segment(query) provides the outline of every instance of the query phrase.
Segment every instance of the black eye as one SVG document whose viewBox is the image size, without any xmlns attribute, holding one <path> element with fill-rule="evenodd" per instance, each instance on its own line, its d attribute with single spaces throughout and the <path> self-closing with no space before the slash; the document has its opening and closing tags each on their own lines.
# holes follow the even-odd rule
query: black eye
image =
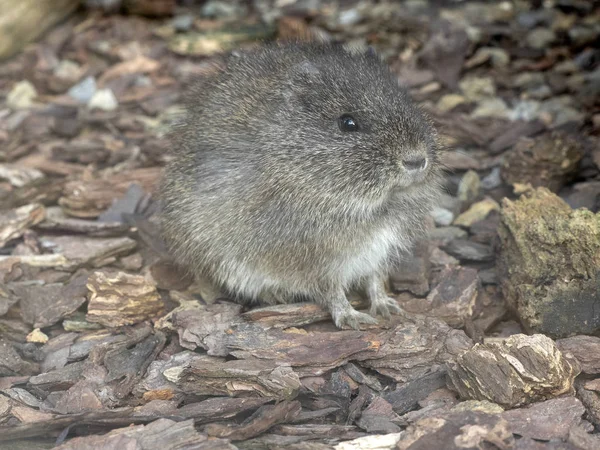
<svg viewBox="0 0 600 450">
<path fill-rule="evenodd" d="M 342 115 L 338 120 L 338 123 L 341 131 L 346 132 L 351 132 L 358 131 L 358 124 L 354 118 L 352 116 L 345 114 L 346 115 Z"/>
</svg>

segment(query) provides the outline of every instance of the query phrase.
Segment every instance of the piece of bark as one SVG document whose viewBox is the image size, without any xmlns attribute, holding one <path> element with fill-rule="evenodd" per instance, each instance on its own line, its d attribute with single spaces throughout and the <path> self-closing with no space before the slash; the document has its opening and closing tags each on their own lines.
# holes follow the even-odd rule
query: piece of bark
<svg viewBox="0 0 600 450">
<path fill-rule="evenodd" d="M 136 241 L 128 237 L 112 238 L 89 238 L 82 236 L 43 236 L 39 239 L 46 244 L 53 247 L 54 255 L 41 255 L 37 258 L 39 262 L 36 261 L 36 256 L 28 257 L 18 257 L 25 264 L 29 264 L 40 267 L 54 267 L 67 270 L 70 270 L 81 267 L 101 267 L 115 261 L 116 257 L 128 254 L 132 250 L 137 246 Z M 49 261 L 44 263 L 45 258 Z M 56 263 L 52 262 L 54 259 Z"/>
<path fill-rule="evenodd" d="M 58 450 L 100 450 L 127 449 L 131 448 L 147 450 L 172 450 L 184 448 L 192 448 L 200 450 L 236 450 L 227 441 L 219 439 L 211 439 L 195 430 L 193 420 L 187 420 L 179 423 L 168 419 L 160 419 L 146 425 L 140 425 L 113 430 L 106 434 L 86 437 L 77 437 L 54 448 Z"/>
<path fill-rule="evenodd" d="M 566 355 L 568 354 L 573 356 L 579 364 L 582 372 L 589 375 L 595 375 L 600 374 L 600 338 L 593 336 L 575 336 L 567 338 L 556 340 L 557 347 Z"/>
<path fill-rule="evenodd" d="M 150 272 L 159 289 L 183 291 L 189 287 L 193 283 L 194 279 L 189 272 L 181 268 L 180 266 L 169 260 L 165 260 L 161 259 L 150 266 Z"/>
<path fill-rule="evenodd" d="M 429 273 L 430 269 L 429 254 L 429 247 L 427 241 L 421 241 L 415 247 L 413 254 L 404 258 L 396 264 L 390 278 L 392 289 L 397 292 L 408 291 L 418 296 L 425 296 L 429 291 Z"/>
<path fill-rule="evenodd" d="M 62 368 L 31 377 L 29 380 L 30 385 L 43 390 L 47 392 L 67 390 L 80 380 L 85 366 L 84 360 L 67 365 Z"/>
<path fill-rule="evenodd" d="M 256 359 L 233 360 L 227 361 L 223 358 L 213 357 L 205 355 L 190 360 L 183 369 L 174 367 L 163 373 L 171 381 L 175 383 L 182 392 L 203 395 L 256 396 L 280 399 L 291 399 L 295 398 L 301 386 L 298 374 L 290 368 L 273 361 Z"/>
<path fill-rule="evenodd" d="M 495 257 L 494 252 L 490 245 L 481 244 L 467 239 L 454 239 L 441 247 L 447 253 L 461 261 L 468 262 L 486 262 L 493 261 Z"/>
<path fill-rule="evenodd" d="M 520 138 L 533 136 L 543 131 L 546 127 L 542 122 L 534 120 L 535 121 L 523 121 L 511 122 L 504 132 L 497 136 L 489 145 L 489 149 L 492 154 L 496 154 L 500 153 L 516 144 Z"/>
<path fill-rule="evenodd" d="M 587 419 L 593 424 L 597 427 L 600 426 L 600 396 L 593 390 L 588 390 L 585 383 L 581 381 L 577 380 L 575 384 L 577 398 L 581 400 L 586 409 L 587 415 Z"/>
<path fill-rule="evenodd" d="M 265 329 L 255 324 L 249 323 L 239 323 L 224 327 L 226 322 L 217 324 L 217 329 L 202 339 L 209 354 L 223 356 L 232 355 L 238 358 L 248 359 L 252 357 L 264 360 L 269 360 L 294 367 L 300 376 L 319 375 L 327 371 L 344 364 L 349 360 L 360 354 L 364 356 L 371 355 L 375 356 L 381 343 L 380 338 L 374 334 L 357 331 L 346 331 L 301 333 L 287 332 L 276 329 Z M 214 328 L 209 324 L 204 324 L 202 328 Z"/>
<path fill-rule="evenodd" d="M 535 138 L 521 138 L 516 144 L 511 151 L 507 152 L 502 168 L 501 174 L 503 179 L 510 184 L 518 183 L 523 184 L 529 183 L 535 187 L 545 187 L 554 192 L 558 192 L 575 174 L 579 163 L 583 157 L 584 151 L 582 143 L 574 136 L 558 131 L 554 131 Z"/>
<path fill-rule="evenodd" d="M 130 14 L 135 14 L 144 16 L 157 17 L 171 16 L 175 13 L 177 5 L 176 0 L 123 0 L 123 4 L 126 11 Z"/>
<path fill-rule="evenodd" d="M 331 318 L 330 314 L 320 306 L 314 303 L 292 303 L 258 308 L 254 308 L 242 314 L 242 318 L 266 328 L 286 328 L 297 327 L 327 320 Z"/>
<path fill-rule="evenodd" d="M 236 415 L 246 413 L 247 411 L 256 409 L 271 401 L 271 398 L 239 398 L 217 397 L 215 398 L 210 398 L 200 402 L 186 404 L 172 413 L 172 415 L 188 419 L 191 418 L 198 424 L 235 417 Z"/>
<path fill-rule="evenodd" d="M 205 430 L 209 436 L 229 439 L 235 441 L 246 440 L 259 435 L 265 432 L 275 425 L 280 423 L 289 421 L 299 414 L 301 410 L 300 402 L 296 401 L 284 401 L 274 405 L 265 405 L 261 407 L 241 425 L 234 426 L 230 426 L 218 424 L 209 424 L 205 426 Z"/>
<path fill-rule="evenodd" d="M 33 41 L 57 23 L 70 15 L 79 6 L 79 0 L 26 0 L 15 3 L 4 0 L 0 7 L 0 60 L 7 58 L 23 49 L 25 45 Z"/>
<path fill-rule="evenodd" d="M 514 434 L 539 440 L 549 441 L 555 439 L 559 439 L 566 440 L 572 427 L 581 423 L 585 408 L 577 398 L 573 397 L 564 397 L 549 400 L 531 405 L 527 407 L 515 409 L 503 412 L 501 415 L 510 425 L 510 429 Z"/>
<path fill-rule="evenodd" d="M 226 350 L 217 346 L 218 342 L 213 338 L 213 334 L 224 332 L 240 320 L 239 315 L 242 309 L 241 305 L 229 302 L 204 305 L 194 302 L 189 302 L 175 309 L 157 322 L 157 328 L 163 330 L 176 330 L 179 335 L 180 346 L 192 350 L 198 347 L 208 350 L 208 355 L 226 355 Z"/>
<path fill-rule="evenodd" d="M 4 246 L 11 240 L 21 237 L 28 229 L 44 220 L 46 212 L 44 207 L 40 204 L 31 204 L 7 211 L 1 211 L 0 216 L 0 248 Z"/>
<path fill-rule="evenodd" d="M 86 285 L 91 293 L 89 300 L 88 309 L 86 320 L 93 323 L 99 323 L 107 327 L 116 327 L 138 323 L 161 315 L 164 310 L 164 304 L 154 285 L 149 284 L 143 276 L 129 274 L 122 272 L 111 275 L 101 272 L 94 272 L 90 276 Z"/>
<path fill-rule="evenodd" d="M 37 225 L 38 229 L 56 232 L 63 232 L 80 233 L 92 237 L 105 237 L 122 235 L 131 227 L 121 222 L 102 222 L 94 220 L 87 220 L 68 217 L 64 213 L 60 207 L 51 207 L 46 209 L 46 216 L 45 221 Z"/>
<path fill-rule="evenodd" d="M 10 286 L 15 295 L 20 299 L 21 313 L 24 321 L 36 328 L 44 328 L 55 324 L 65 317 L 75 312 L 86 300 L 87 288 L 86 290 L 87 273 L 82 273 L 76 277 L 66 285 L 60 284 L 50 284 L 14 283 Z"/>
<path fill-rule="evenodd" d="M 90 356 L 91 362 L 95 359 L 101 361 L 107 372 L 103 379 L 103 383 L 111 386 L 114 397 L 121 399 L 126 397 L 132 390 L 145 373 L 148 367 L 165 345 L 166 337 L 160 332 L 150 334 L 150 328 L 145 325 L 136 329 L 129 339 L 123 343 L 112 343 L 100 349 L 93 349 L 96 353 Z"/>
<path fill-rule="evenodd" d="M 12 290 L 10 290 L 8 286 L 3 284 L 0 281 L 0 317 L 5 315 L 19 300 L 19 298 L 13 294 Z"/>
<path fill-rule="evenodd" d="M 372 369 L 399 382 L 403 383 L 421 378 L 431 372 L 435 372 L 450 359 L 471 348 L 472 342 L 462 331 L 453 329 L 443 322 L 435 318 L 428 318 L 415 317 L 408 319 L 403 319 L 391 330 L 382 332 L 377 337 L 382 341 L 377 351 L 358 355 L 357 359 L 362 367 Z"/>
<path fill-rule="evenodd" d="M 92 180 L 76 180 L 67 183 L 64 188 L 63 195 L 59 200 L 59 204 L 68 215 L 83 218 L 96 218 L 111 205 L 114 200 L 124 195 L 132 184 L 139 184 L 145 192 L 152 192 L 160 178 L 161 168 L 153 167 L 120 172 L 105 178 L 100 178 Z"/>
<path fill-rule="evenodd" d="M 23 359 L 12 344 L 6 340 L 0 338 L 0 377 L 12 377 L 20 375 L 33 375 L 39 372 L 39 367 L 37 364 L 29 362 Z"/>
<path fill-rule="evenodd" d="M 391 404 L 382 398 L 380 397 L 375 397 L 368 407 L 363 411 L 357 425 L 369 433 L 396 433 L 401 430 L 398 424 L 401 421 L 394 411 Z"/>
<path fill-rule="evenodd" d="M 552 340 L 543 335 L 526 336 L 520 333 L 506 339 L 477 344 L 473 348 L 457 357 L 448 364 L 449 387 L 458 392 L 462 399 L 488 400 L 506 407 L 514 407 L 574 392 L 573 383 L 575 378 L 579 373 L 579 368 L 564 357 Z"/>
<path fill-rule="evenodd" d="M 459 328 L 464 326 L 466 321 L 472 319 L 475 303 L 480 287 L 480 283 L 475 269 L 459 267 L 445 267 L 438 276 L 438 282 L 425 299 L 413 299 L 409 303 L 403 302 L 402 306 L 406 311 L 423 314 L 439 318 L 452 327 Z"/>
<path fill-rule="evenodd" d="M 553 337 L 564 337 L 576 334 L 591 334 L 600 329 L 600 314 L 596 311 L 600 290 L 600 277 L 597 272 L 600 265 L 600 216 L 583 209 L 573 211 L 564 201 L 543 187 L 525 192 L 517 201 L 504 200 L 501 215 L 501 223 L 498 230 L 500 238 L 500 253 L 497 266 L 498 274 L 507 303 L 517 314 L 521 322 L 529 332 L 543 333 Z"/>
<path fill-rule="evenodd" d="M 492 415 L 480 412 L 456 412 L 436 417 L 422 419 L 411 425 L 403 432 L 396 448 L 400 450 L 420 450 L 442 449 L 452 450 L 495 448 L 506 450 L 512 449 L 516 443 L 508 422 L 497 415 Z"/>
<path fill-rule="evenodd" d="M 469 46 L 469 40 L 466 32 L 461 28 L 455 26 L 447 21 L 440 21 L 436 26 L 431 28 L 434 31 L 420 53 L 420 57 L 425 63 L 435 74 L 438 80 L 451 89 L 456 88 L 459 77 Z"/>
<path fill-rule="evenodd" d="M 427 397 L 431 393 L 440 388 L 446 386 L 446 370 L 438 370 L 438 371 L 428 374 L 418 379 L 410 381 L 385 394 L 383 398 L 390 403 L 397 414 L 401 415 L 417 407 L 419 402 Z"/>
<path fill-rule="evenodd" d="M 31 204 L 40 204 L 48 206 L 56 203 L 62 192 L 64 181 L 51 178 L 43 177 L 32 181 L 23 186 L 12 190 L 5 194 L 0 191 L 0 209 L 8 209 L 20 207 Z"/>
<path fill-rule="evenodd" d="M 375 391 L 382 391 L 383 387 L 381 383 L 375 376 L 371 376 L 366 374 L 361 371 L 357 365 L 352 363 L 349 363 L 343 366 L 344 370 L 356 383 L 363 384 L 367 386 Z"/>
<path fill-rule="evenodd" d="M 70 414 L 74 414 L 94 411 L 98 411 L 104 409 L 104 405 L 95 391 L 95 386 L 90 382 L 86 380 L 81 380 L 76 383 L 63 394 L 58 400 L 52 410 L 63 415 Z"/>
</svg>

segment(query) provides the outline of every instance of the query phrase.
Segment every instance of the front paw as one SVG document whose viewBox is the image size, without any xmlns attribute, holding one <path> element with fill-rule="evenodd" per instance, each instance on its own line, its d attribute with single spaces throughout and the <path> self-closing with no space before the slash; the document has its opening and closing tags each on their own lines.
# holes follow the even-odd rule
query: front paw
<svg viewBox="0 0 600 450">
<path fill-rule="evenodd" d="M 338 314 L 333 315 L 333 319 L 336 327 L 341 328 L 345 328 L 349 327 L 356 330 L 360 330 L 360 324 L 376 324 L 379 322 L 375 318 L 370 315 L 362 313 L 357 311 L 352 308 L 347 308 L 349 309 L 344 310 Z"/>
<path fill-rule="evenodd" d="M 399 306 L 396 300 L 390 297 L 386 296 L 379 296 L 371 301 L 371 306 L 369 314 L 374 317 L 379 314 L 387 319 L 391 317 L 391 314 L 404 315 L 405 311 Z"/>
</svg>

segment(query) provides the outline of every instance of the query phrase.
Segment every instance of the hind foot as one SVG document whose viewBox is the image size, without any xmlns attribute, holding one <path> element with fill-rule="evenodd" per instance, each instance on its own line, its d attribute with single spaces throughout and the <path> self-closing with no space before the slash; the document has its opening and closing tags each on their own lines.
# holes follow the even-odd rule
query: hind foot
<svg viewBox="0 0 600 450">
<path fill-rule="evenodd" d="M 387 319 L 391 317 L 391 314 L 404 315 L 405 311 L 399 306 L 397 301 L 386 294 L 383 280 L 379 278 L 374 277 L 368 282 L 367 289 L 367 296 L 371 305 L 369 312 L 370 315 L 374 317 L 379 314 Z"/>
</svg>

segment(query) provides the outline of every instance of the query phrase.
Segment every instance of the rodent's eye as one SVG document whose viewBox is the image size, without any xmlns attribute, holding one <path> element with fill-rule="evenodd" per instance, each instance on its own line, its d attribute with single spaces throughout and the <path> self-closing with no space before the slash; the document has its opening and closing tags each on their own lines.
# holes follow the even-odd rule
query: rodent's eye
<svg viewBox="0 0 600 450">
<path fill-rule="evenodd" d="M 358 124 L 356 120 L 351 116 L 347 114 L 345 114 L 338 118 L 338 123 L 341 131 L 346 132 L 351 132 L 358 131 Z"/>
</svg>

